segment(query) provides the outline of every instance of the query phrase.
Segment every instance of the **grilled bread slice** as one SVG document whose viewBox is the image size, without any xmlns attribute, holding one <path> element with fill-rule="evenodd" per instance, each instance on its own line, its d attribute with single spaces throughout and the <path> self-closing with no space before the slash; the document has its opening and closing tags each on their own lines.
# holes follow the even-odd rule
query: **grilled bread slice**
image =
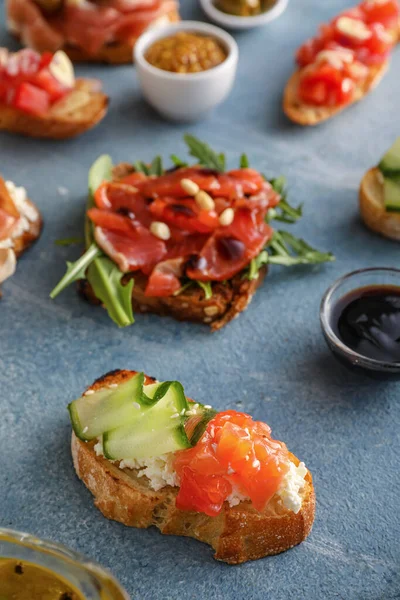
<svg viewBox="0 0 400 600">
<path fill-rule="evenodd" d="M 99 85 L 97 81 L 85 79 L 77 79 L 73 90 L 53 105 L 45 116 L 37 116 L 18 110 L 13 107 L 0 104 L 0 130 L 4 130 L 33 137 L 55 139 L 65 139 L 77 136 L 98 124 L 106 115 L 108 104 L 108 97 L 98 89 Z"/>
<path fill-rule="evenodd" d="M 95 504 L 105 517 L 118 521 L 128 526 L 143 528 L 155 526 L 164 534 L 179 535 L 191 537 L 208 544 L 215 550 L 215 558 L 230 564 L 238 564 L 283 552 L 302 542 L 310 533 L 315 513 L 315 496 L 311 474 L 307 473 L 302 495 L 302 508 L 297 514 L 284 508 L 276 496 L 269 503 L 263 513 L 256 511 L 249 502 L 245 501 L 234 507 L 230 507 L 227 503 L 217 517 L 209 517 L 205 514 L 178 510 L 175 505 L 178 488 L 167 486 L 156 492 L 151 489 L 145 477 L 137 477 L 137 471 L 128 469 L 120 469 L 117 463 L 112 463 L 101 456 L 97 456 L 94 447 L 94 442 L 84 443 L 73 434 L 71 446 L 74 466 L 77 474 L 94 496 Z M 95 382 L 89 389 L 96 390 L 114 383 L 118 384 L 133 376 L 136 372 L 123 370 L 109 373 Z M 300 461 L 292 454 L 291 459 L 297 466 Z M 155 379 L 147 378 L 146 383 L 152 383 Z"/>
<path fill-rule="evenodd" d="M 43 224 L 42 218 L 38 209 L 31 200 L 26 199 L 26 202 L 29 206 L 32 212 L 36 213 L 36 220 L 29 220 L 29 228 L 24 231 L 19 235 L 12 239 L 12 248 L 0 248 L 0 283 L 14 273 L 16 265 L 16 260 L 39 238 Z M 9 196 L 4 180 L 0 177 L 0 199 L 5 195 Z"/>
<path fill-rule="evenodd" d="M 285 88 L 283 102 L 283 109 L 287 117 L 294 122 L 301 125 L 316 125 L 331 118 L 351 105 L 359 101 L 363 98 L 376 87 L 388 69 L 388 62 L 378 67 L 370 68 L 369 75 L 362 84 L 358 85 L 351 103 L 340 106 L 333 107 L 315 106 L 302 103 L 299 98 L 298 91 L 300 81 L 303 69 L 297 70 L 290 78 Z"/>
<path fill-rule="evenodd" d="M 392 212 L 386 210 L 384 198 L 384 193 L 383 176 L 378 168 L 371 168 L 364 176 L 361 182 L 359 196 L 360 210 L 362 218 L 367 227 L 376 232 L 388 238 L 395 240 L 400 241 L 400 212 Z"/>
<path fill-rule="evenodd" d="M 123 281 L 125 285 L 133 276 L 135 283 L 132 292 L 132 304 L 134 312 L 157 314 L 161 316 L 170 316 L 178 320 L 204 323 L 210 326 L 213 332 L 220 329 L 247 308 L 258 288 L 262 284 L 267 273 L 267 267 L 262 267 L 259 272 L 258 278 L 251 281 L 244 279 L 240 273 L 224 284 L 217 282 L 212 284 L 212 299 L 206 300 L 204 292 L 199 287 L 193 286 L 177 296 L 163 297 L 149 297 L 144 295 L 147 283 L 147 277 L 137 273 L 124 275 Z M 81 280 L 78 285 L 79 292 L 92 304 L 100 304 L 91 286 L 87 280 Z M 114 167 L 113 174 L 114 180 L 118 180 L 130 174 L 135 169 L 127 163 L 121 163 Z"/>
</svg>

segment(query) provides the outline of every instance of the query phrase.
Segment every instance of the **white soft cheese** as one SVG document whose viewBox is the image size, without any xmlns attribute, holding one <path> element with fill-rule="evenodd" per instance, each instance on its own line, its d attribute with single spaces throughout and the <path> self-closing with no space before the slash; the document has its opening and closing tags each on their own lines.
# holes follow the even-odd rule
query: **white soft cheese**
<svg viewBox="0 0 400 600">
<path fill-rule="evenodd" d="M 297 468 L 294 463 L 290 462 L 289 470 L 285 475 L 277 493 L 286 509 L 293 511 L 296 515 L 300 511 L 302 504 L 302 498 L 300 494 L 301 490 L 304 488 L 305 482 L 305 477 L 307 473 L 307 469 L 302 461 Z"/>
</svg>

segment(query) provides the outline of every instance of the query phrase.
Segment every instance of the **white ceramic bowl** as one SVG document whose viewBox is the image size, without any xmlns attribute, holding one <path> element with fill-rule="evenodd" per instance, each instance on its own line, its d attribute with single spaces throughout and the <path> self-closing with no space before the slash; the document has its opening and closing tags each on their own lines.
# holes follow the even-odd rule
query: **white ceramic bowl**
<svg viewBox="0 0 400 600">
<path fill-rule="evenodd" d="M 222 26 L 231 29 L 248 29 L 264 25 L 274 20 L 284 12 L 288 4 L 288 0 L 277 0 L 276 4 L 271 8 L 259 15 L 246 17 L 242 17 L 228 14 L 218 9 L 215 5 L 215 0 L 200 0 L 200 3 L 204 11 L 210 19 Z"/>
<path fill-rule="evenodd" d="M 160 113 L 167 118 L 178 121 L 193 121 L 201 119 L 213 108 L 225 100 L 232 88 L 235 78 L 238 60 L 238 47 L 234 39 L 227 33 L 219 28 L 209 24 L 193 21 L 184 21 L 179 23 L 147 31 L 137 41 L 134 50 L 134 59 L 139 80 L 143 93 L 148 102 Z M 227 57 L 220 65 L 201 72 L 184 74 L 174 73 L 162 70 L 151 65 L 145 58 L 146 50 L 156 41 L 180 31 L 188 31 L 214 37 L 224 46 L 228 53 Z"/>
</svg>

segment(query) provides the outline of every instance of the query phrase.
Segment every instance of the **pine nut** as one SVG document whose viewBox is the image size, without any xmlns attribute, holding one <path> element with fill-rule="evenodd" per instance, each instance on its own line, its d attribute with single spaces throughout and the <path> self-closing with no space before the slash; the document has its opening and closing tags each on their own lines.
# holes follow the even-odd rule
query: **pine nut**
<svg viewBox="0 0 400 600">
<path fill-rule="evenodd" d="M 234 210 L 231 208 L 227 208 L 220 214 L 219 219 L 219 221 L 222 226 L 228 226 L 233 223 L 234 217 Z"/>
<path fill-rule="evenodd" d="M 191 196 L 196 196 L 196 195 L 200 190 L 199 186 L 193 181 L 187 178 L 183 178 L 180 182 L 182 189 Z"/>
<path fill-rule="evenodd" d="M 219 311 L 218 307 L 216 306 L 208 306 L 204 308 L 204 313 L 208 316 L 215 316 Z"/>
<path fill-rule="evenodd" d="M 195 200 L 198 206 L 202 209 L 208 211 L 214 210 L 215 206 L 214 200 L 212 198 L 207 192 L 203 191 L 199 191 L 195 196 Z"/>
<path fill-rule="evenodd" d="M 151 223 L 150 228 L 150 232 L 156 237 L 162 240 L 167 240 L 169 239 L 171 235 L 170 230 L 167 224 L 160 222 L 155 221 Z"/>
</svg>

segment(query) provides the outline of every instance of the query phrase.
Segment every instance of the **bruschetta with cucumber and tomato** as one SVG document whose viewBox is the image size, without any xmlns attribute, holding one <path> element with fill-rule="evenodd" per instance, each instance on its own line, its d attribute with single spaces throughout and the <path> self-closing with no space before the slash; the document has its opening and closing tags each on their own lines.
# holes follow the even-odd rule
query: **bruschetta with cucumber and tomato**
<svg viewBox="0 0 400 600">
<path fill-rule="evenodd" d="M 22 254 L 39 237 L 42 226 L 42 220 L 38 209 L 28 197 L 25 187 L 15 185 L 13 181 L 5 181 L 0 175 L 0 285 L 7 279 L 13 275 L 16 269 L 17 260 Z"/>
<path fill-rule="evenodd" d="M 77 474 L 94 496 L 96 506 L 106 517 L 132 527 L 147 528 L 154 525 L 163 533 L 191 537 L 208 544 L 214 549 L 216 559 L 233 565 L 283 552 L 302 542 L 310 534 L 315 512 L 315 494 L 310 471 L 287 448 L 284 443 L 272 438 L 270 427 L 246 414 L 232 410 L 217 412 L 210 406 L 194 402 L 186 397 L 182 386 L 178 381 L 159 382 L 141 373 L 117 370 L 101 377 L 79 398 L 68 406 L 73 429 L 72 440 L 73 463 Z"/>
<path fill-rule="evenodd" d="M 316 37 L 305 42 L 296 53 L 297 70 L 290 78 L 285 88 L 283 104 L 284 111 L 291 120 L 301 125 L 315 125 L 332 117 L 350 105 L 360 100 L 378 84 L 388 68 L 391 52 L 398 41 L 400 32 L 399 21 L 400 12 L 398 0 L 364 0 L 356 7 L 345 11 L 328 23 L 321 26 Z"/>
<path fill-rule="evenodd" d="M 13 53 L 4 48 L 0 48 L 0 130 L 41 138 L 63 139 L 80 135 L 100 122 L 107 112 L 108 98 L 101 90 L 101 83 L 97 80 L 75 78 L 73 65 L 67 55 L 62 50 L 55 53 L 46 52 L 41 54 L 30 49 L 26 49 Z"/>
<path fill-rule="evenodd" d="M 213 330 L 219 329 L 245 309 L 265 277 L 269 264 L 291 265 L 320 263 L 334 259 L 330 253 L 321 253 L 286 231 L 276 230 L 272 227 L 273 220 L 293 224 L 301 215 L 301 207 L 295 209 L 287 203 L 283 179 L 268 180 L 254 168 L 250 168 L 248 158 L 243 154 L 238 168 L 227 170 L 224 157 L 189 134 L 184 137 L 196 164 L 190 165 L 176 156 L 172 156 L 173 168 L 165 169 L 159 155 L 149 165 L 139 161 L 114 166 L 109 156 L 102 156 L 93 165 L 89 174 L 89 200 L 86 216 L 85 234 L 86 252 L 74 263 L 68 263 L 68 271 L 50 295 L 54 299 L 71 281 L 80 280 L 80 290 L 89 301 L 104 305 L 113 320 L 121 327 L 133 323 L 133 312 L 150 312 L 209 324 Z"/>
<path fill-rule="evenodd" d="M 377 166 L 367 171 L 362 180 L 360 188 L 360 210 L 363 221 L 370 229 L 384 236 L 394 240 L 400 241 L 400 136 L 385 155 Z"/>
</svg>

